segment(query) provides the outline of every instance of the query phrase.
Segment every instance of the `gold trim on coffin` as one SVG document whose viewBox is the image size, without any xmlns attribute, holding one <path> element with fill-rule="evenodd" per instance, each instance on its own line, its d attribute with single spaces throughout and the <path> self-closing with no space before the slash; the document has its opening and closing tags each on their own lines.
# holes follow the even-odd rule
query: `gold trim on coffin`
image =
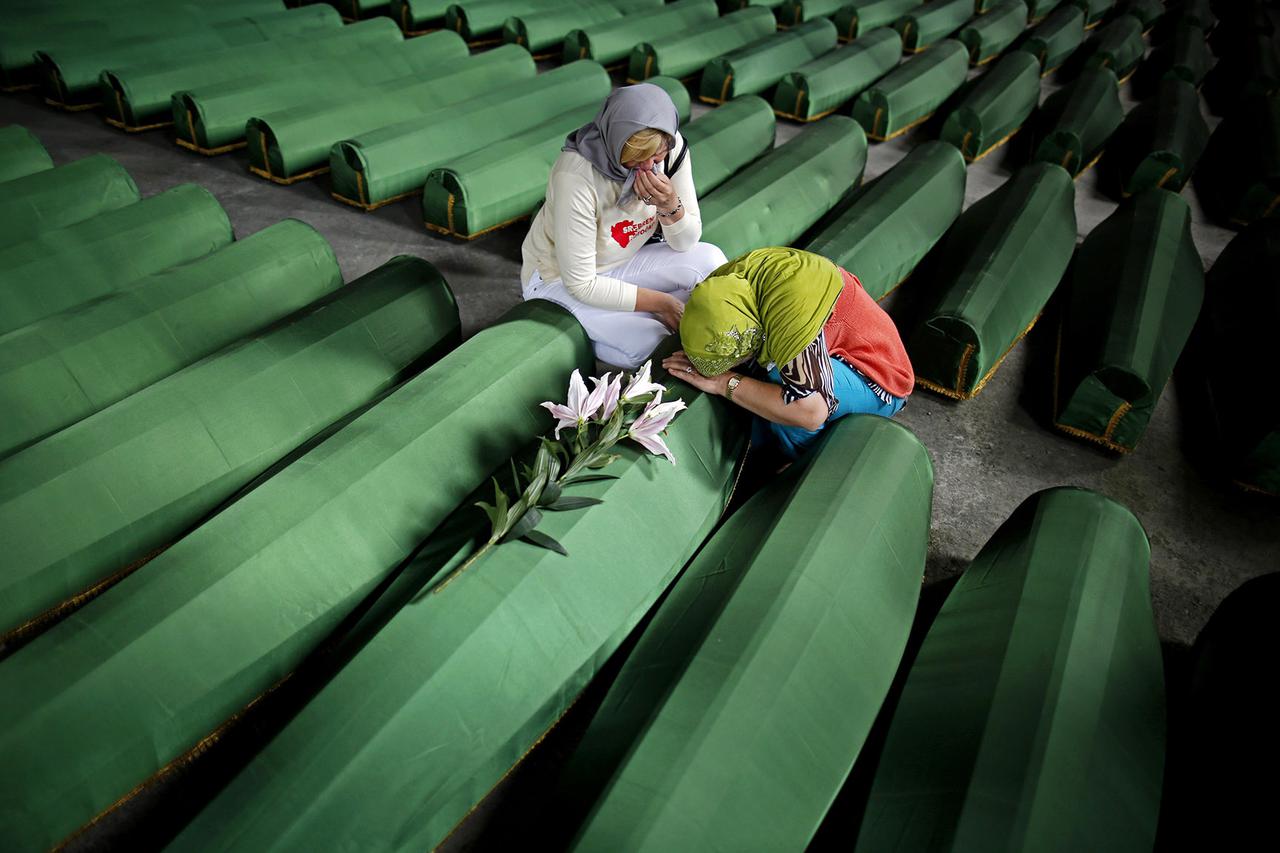
<svg viewBox="0 0 1280 853">
<path fill-rule="evenodd" d="M 448 199 L 446 212 L 447 220 L 447 226 L 443 226 L 424 220 L 424 225 L 428 231 L 469 241 L 506 227 L 524 219 L 529 218 L 530 214 L 523 214 L 500 223 L 470 234 L 464 234 L 457 230 L 454 218 L 454 211 L 456 196 L 450 192 Z"/>
<path fill-rule="evenodd" d="M 967 400 L 976 397 L 994 375 L 1012 350 L 1034 327 L 1044 312 L 1040 312 L 1031 322 L 1015 339 L 970 392 L 965 392 L 945 387 L 916 375 L 915 382 L 930 391 L 955 400 Z M 956 382 L 957 389 L 964 384 L 964 379 L 972 356 L 976 349 L 976 345 L 968 344 L 957 371 Z"/>
</svg>

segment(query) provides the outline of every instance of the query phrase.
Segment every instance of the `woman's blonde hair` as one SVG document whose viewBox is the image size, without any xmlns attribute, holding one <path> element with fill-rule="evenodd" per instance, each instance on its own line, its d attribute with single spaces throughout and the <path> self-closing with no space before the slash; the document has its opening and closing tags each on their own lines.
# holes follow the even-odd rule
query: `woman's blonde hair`
<svg viewBox="0 0 1280 853">
<path fill-rule="evenodd" d="M 669 138 L 663 131 L 653 128 L 646 128 L 631 135 L 622 148 L 619 159 L 620 164 L 642 162 L 653 157 L 665 144 L 669 145 Z"/>
</svg>

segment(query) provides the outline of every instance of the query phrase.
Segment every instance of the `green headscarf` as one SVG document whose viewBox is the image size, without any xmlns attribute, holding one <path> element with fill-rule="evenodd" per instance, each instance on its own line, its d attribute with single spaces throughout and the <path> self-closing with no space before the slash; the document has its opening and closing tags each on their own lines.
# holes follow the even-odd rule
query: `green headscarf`
<svg viewBox="0 0 1280 853">
<path fill-rule="evenodd" d="M 684 351 L 702 375 L 719 375 L 749 356 L 781 366 L 795 358 L 817 337 L 834 307 L 844 282 L 837 268 L 830 260 L 812 253 L 782 247 L 753 250 L 719 268 L 693 290 L 679 328 Z"/>
</svg>

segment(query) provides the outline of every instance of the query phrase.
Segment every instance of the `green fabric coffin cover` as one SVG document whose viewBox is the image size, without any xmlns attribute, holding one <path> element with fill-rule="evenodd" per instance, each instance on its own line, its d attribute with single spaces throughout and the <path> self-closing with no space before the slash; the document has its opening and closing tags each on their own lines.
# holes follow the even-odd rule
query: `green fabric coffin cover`
<svg viewBox="0 0 1280 853">
<path fill-rule="evenodd" d="M 1041 21 L 1059 8 L 1066 0 L 1023 0 L 1028 9 L 1028 18 L 1030 23 L 1037 23 Z"/>
<path fill-rule="evenodd" d="M 430 28 L 443 26 L 444 17 L 453 0 L 390 0 L 389 9 L 392 18 L 397 21 L 405 33 L 416 35 Z"/>
<path fill-rule="evenodd" d="M 1167 11 L 1162 0 L 1128 0 L 1124 8 L 1123 12 L 1138 19 L 1142 27 L 1144 33 L 1149 32 Z"/>
<path fill-rule="evenodd" d="M 391 0 L 325 0 L 336 8 L 349 20 L 357 20 L 371 15 L 375 15 L 385 12 L 389 12 Z"/>
<path fill-rule="evenodd" d="M 174 90 L 170 102 L 179 144 L 209 154 L 221 153 L 244 144 L 247 122 L 255 116 L 270 117 L 285 125 L 286 119 L 277 116 L 282 110 L 299 122 L 299 116 L 316 117 L 323 123 L 328 111 L 338 111 L 353 103 L 380 101 L 388 84 L 392 93 L 453 71 L 474 76 L 470 69 L 488 67 L 493 58 L 468 60 L 466 44 L 456 34 L 440 32 L 409 40 L 381 37 L 387 19 L 373 19 L 345 27 L 345 31 L 379 24 L 378 37 L 358 46 L 353 42 L 341 45 L 341 52 L 327 57 L 319 48 L 334 41 L 315 46 L 315 59 L 276 69 L 268 75 L 239 76 L 189 90 Z M 516 63 L 519 58 L 505 53 L 496 59 Z M 336 124 L 325 128 L 327 133 L 341 132 Z M 322 84 L 324 94 L 318 96 L 317 83 Z M 316 143 L 316 150 L 328 148 Z"/>
<path fill-rule="evenodd" d="M 1071 0 L 1076 6 L 1084 10 L 1086 17 L 1086 28 L 1091 28 L 1099 24 L 1116 5 L 1116 0 Z"/>
<path fill-rule="evenodd" d="M 957 37 L 969 50 L 971 64 L 980 65 L 989 62 L 1013 43 L 1023 32 L 1027 25 L 1027 8 L 1023 0 L 1004 0 L 1000 4 L 990 7 L 986 13 L 976 18 L 959 31 Z"/>
<path fill-rule="evenodd" d="M 1191 651 L 1185 710 L 1179 715 L 1183 762 L 1169 761 L 1176 770 L 1169 779 L 1186 799 L 1178 838 L 1184 849 L 1249 850 L 1272 832 L 1273 787 L 1260 781 L 1280 757 L 1280 743 L 1273 723 L 1280 711 L 1273 673 L 1280 651 L 1275 615 L 1280 609 L 1280 573 L 1274 572 L 1244 582 L 1217 607 Z"/>
<path fill-rule="evenodd" d="M 1119 99 L 1115 74 L 1107 68 L 1093 68 L 1084 71 L 1072 85 L 1049 96 L 1045 101 L 1043 109 L 1043 133 L 1036 150 L 1035 159 L 1060 165 L 1076 176 L 1088 169 L 1099 157 L 1106 142 L 1119 127 L 1124 119 L 1124 110 Z"/>
<path fill-rule="evenodd" d="M 1006 354 L 1034 325 L 1067 268 L 1075 245 L 1074 186 L 1067 171 L 1050 164 L 1034 163 L 1020 169 L 1006 183 L 965 210 L 942 242 L 926 318 L 908 341 L 917 384 L 954 399 L 968 399 L 978 394 L 996 371 Z"/>
<path fill-rule="evenodd" d="M 836 45 L 835 27 L 825 18 L 797 25 L 788 31 L 773 34 L 712 60 L 706 67 L 700 81 L 700 100 L 709 103 L 717 104 L 741 94 L 759 94 L 771 88 L 789 72 L 834 49 Z"/>
<path fill-rule="evenodd" d="M 175 94 L 195 87 L 202 92 L 231 81 L 262 86 L 297 78 L 300 71 L 324 67 L 329 73 L 324 79 L 310 73 L 311 90 L 306 90 L 314 97 L 316 84 L 323 83 L 326 90 L 347 80 L 346 68 L 353 60 L 399 54 L 403 39 L 393 24 L 385 19 L 374 19 L 310 37 L 287 38 L 190 57 L 185 60 L 155 62 L 105 69 L 99 82 L 110 118 L 128 128 L 138 128 L 169 120 L 178 120 L 181 133 L 191 121 L 184 110 L 174 110 L 171 103 Z M 455 36 L 432 43 L 442 52 L 437 64 L 466 55 L 465 44 Z M 242 128 L 235 138 L 243 138 Z"/>
<path fill-rule="evenodd" d="M 825 117 L 856 96 L 897 65 L 902 53 L 900 35 L 889 27 L 869 31 L 843 50 L 831 51 L 785 75 L 774 90 L 774 108 L 778 115 L 800 121 L 813 121 Z"/>
<path fill-rule="evenodd" d="M 840 201 L 841 196 L 857 185 L 865 167 L 867 146 L 861 127 L 847 117 L 834 116 L 806 128 L 785 144 L 777 147 L 702 200 L 703 240 L 719 246 L 730 259 L 757 248 L 791 244 Z"/>
<path fill-rule="evenodd" d="M 1280 497 L 1280 397 L 1269 390 L 1280 371 L 1280 362 L 1272 328 L 1280 313 L 1280 285 L 1274 271 L 1280 268 L 1280 218 L 1256 221 L 1236 236 L 1219 256 L 1208 274 L 1205 305 L 1200 318 L 1204 340 L 1198 354 L 1205 363 L 1202 371 L 1208 382 L 1212 416 L 1218 431 L 1217 453 L 1224 461 L 1225 473 L 1241 486 Z"/>
<path fill-rule="evenodd" d="M 532 214 L 543 200 L 551 167 L 559 155 L 569 133 L 594 119 L 599 110 L 599 104 L 585 104 L 523 132 L 476 150 L 430 172 L 423 188 L 423 221 L 429 230 L 457 237 L 472 239 Z M 646 81 L 661 86 L 671 94 L 683 123 L 689 117 L 691 105 L 687 89 L 675 78 L 657 77 Z"/>
<path fill-rule="evenodd" d="M 1213 29 L 1217 20 L 1209 0 L 1170 0 L 1169 5 L 1171 13 L 1181 22 L 1192 24 L 1207 32 Z"/>
<path fill-rule="evenodd" d="M 595 24 L 620 20 L 627 13 L 662 8 L 662 0 L 638 0 L 632 3 L 594 0 L 544 9 L 512 16 L 505 20 L 502 30 L 503 42 L 521 45 L 530 51 L 535 57 L 550 58 L 562 52 L 565 36 L 571 31 Z"/>
<path fill-rule="evenodd" d="M 908 430 L 882 417 L 854 414 L 831 425 L 813 454 L 755 495 L 717 533 L 688 566 L 632 650 L 564 773 L 560 794 L 569 812 L 586 812 L 571 849 L 586 851 L 804 850 L 857 758 L 898 668 L 916 608 L 927 545 L 934 474 L 927 452 Z"/>
<path fill-rule="evenodd" d="M 851 115 L 866 129 L 868 138 L 875 141 L 885 141 L 901 134 L 924 121 L 964 83 L 968 70 L 967 50 L 959 41 L 944 40 L 924 54 L 912 58 L 863 91 L 854 102 Z"/>
<path fill-rule="evenodd" d="M 134 204 L 62 228 L 45 231 L 23 241 L 0 247 L 0 335 L 57 313 L 125 289 L 153 273 L 200 258 L 233 241 L 232 226 L 223 208 L 207 190 L 194 184 L 183 184 Z"/>
<path fill-rule="evenodd" d="M 1280 214 L 1280 94 L 1267 97 L 1256 97 L 1244 100 L 1215 128 L 1204 153 L 1197 180 L 1197 193 L 1207 208 L 1217 217 L 1236 225 L 1245 225 L 1258 219 Z"/>
<path fill-rule="evenodd" d="M 208 521 L 70 620 L 58 624 L 0 666 L 0 690 L 23 699 L 0 706 L 0 748 L 12 773 L 0 785 L 0 800 L 27 818 L 13 839 L 23 847 L 47 846 L 113 806 L 166 766 L 181 766 L 188 751 L 288 674 L 497 467 L 535 436 L 547 423 L 538 402 L 559 397 L 571 369 L 589 370 L 594 362 L 589 342 L 572 316 L 548 303 L 523 303 L 507 315 L 508 320 L 483 331 Z M 488 574 L 473 574 L 486 602 L 465 612 L 491 611 Z M 458 640 L 420 645 L 452 660 Z M 356 363 L 348 345 L 331 369 Z M 633 570 L 603 582 L 611 595 Z M 423 325 L 415 318 L 394 336 L 419 333 Z M 530 560 L 515 560 L 520 579 L 530 577 Z M 658 496 L 650 467 L 640 479 Z M 602 559 L 594 559 L 587 576 L 598 578 Z M 621 498 L 616 505 L 634 513 L 634 502 Z M 340 824 L 350 819 L 349 801 L 339 817 Z M 615 555 L 615 538 L 600 546 Z M 648 602 L 640 602 L 633 615 L 638 620 Z M 688 468 L 700 469 L 692 452 Z M 462 677 L 475 684 L 470 668 Z M 539 643 L 520 641 L 532 651 Z"/>
<path fill-rule="evenodd" d="M 908 11 L 891 25 L 901 33 L 905 52 L 910 53 L 920 52 L 956 32 L 974 15 L 974 0 L 933 0 Z"/>
<path fill-rule="evenodd" d="M 1156 97 L 1141 104 L 1129 112 L 1115 138 L 1108 161 L 1113 158 L 1120 175 L 1122 190 L 1126 197 L 1154 187 L 1163 187 L 1175 192 L 1181 191 L 1195 169 L 1209 139 L 1209 130 L 1201 114 L 1199 96 L 1194 86 L 1176 77 L 1167 77 L 1160 82 Z"/>
<path fill-rule="evenodd" d="M 430 594 L 401 608 L 176 840 L 174 851 L 354 848 L 433 850 L 560 718 L 675 577 L 716 523 L 731 491 L 733 471 L 745 443 L 746 423 L 733 408 L 680 384 L 674 391 L 690 405 L 678 416 L 666 438 L 679 463 L 674 466 L 626 447 L 607 471 L 619 479 L 569 488 L 574 493 L 606 501 L 583 511 L 546 513 L 540 528 L 566 546 L 569 558 L 517 541 L 491 551 Z M 405 570 L 406 589 L 456 568 L 472 549 L 439 535 L 445 546 L 424 551 Z M 485 517 L 468 504 L 445 528 L 464 528 Z M 400 796 L 366 796 L 371 784 Z"/>
<path fill-rule="evenodd" d="M 1157 48 L 1152 52 L 1151 63 L 1165 76 L 1173 76 L 1183 80 L 1199 88 L 1215 62 L 1206 43 L 1204 31 L 1194 25 L 1179 23 L 1171 40 Z"/>
<path fill-rule="evenodd" d="M 678 37 L 705 26 L 716 19 L 719 13 L 715 0 L 678 0 L 659 10 L 590 25 L 567 33 L 563 42 L 562 61 L 566 63 L 579 59 L 592 59 L 608 67 L 626 64 L 633 49 L 643 41 Z"/>
<path fill-rule="evenodd" d="M 1108 68 L 1115 73 L 1119 82 L 1123 82 L 1132 74 L 1144 57 L 1146 45 L 1142 35 L 1140 23 L 1133 16 L 1121 15 L 1097 33 L 1086 46 L 1088 53 L 1086 68 Z"/>
<path fill-rule="evenodd" d="M 1040 64 L 1044 76 L 1061 66 L 1084 42 L 1084 13 L 1078 6 L 1068 4 L 1055 10 L 1029 32 L 1017 45 L 1017 50 L 1028 52 L 1035 56 Z"/>
<path fill-rule="evenodd" d="M 84 418 L 343 285 L 338 263 L 327 241 L 310 226 L 297 220 L 286 220 L 198 259 L 133 282 L 129 289 L 62 312 L 0 336 L 0 410 L 12 413 L 0 422 L 0 457 Z"/>
<path fill-rule="evenodd" d="M 222 23 L 209 28 L 138 43 L 94 43 L 51 49 L 37 54 L 45 96 L 67 106 L 97 103 L 102 96 L 98 80 L 104 69 L 126 69 L 139 65 L 213 59 L 226 49 L 248 46 L 271 50 L 271 40 L 293 36 L 305 39 L 339 31 L 342 25 L 339 15 L 329 6 L 311 6 L 300 9 L 277 11 L 270 14 Z"/>
<path fill-rule="evenodd" d="M 1065 433 L 1093 441 L 1118 452 L 1132 451 L 1142 435 L 1194 325 L 1203 300 L 1204 278 L 1200 257 L 1191 238 L 1189 204 L 1178 195 L 1155 188 L 1129 199 L 1092 231 L 1081 246 L 1070 277 L 1068 302 L 1060 332 L 1055 374 L 1055 425 Z"/>
<path fill-rule="evenodd" d="M 866 291 L 875 299 L 882 300 L 902 283 L 959 216 L 963 206 L 966 178 L 965 163 L 955 147 L 939 141 L 928 141 L 914 148 L 893 167 L 855 192 L 849 205 L 804 248 L 824 256 L 857 276 Z"/>
<path fill-rule="evenodd" d="M 1153 847 L 1161 796 L 1166 727 L 1162 657 L 1148 590 L 1150 546 L 1139 522 L 1127 508 L 1097 493 L 1072 487 L 1042 491 L 1028 498 L 994 534 L 956 584 L 927 633 L 891 719 L 856 844 L 857 851 L 915 850 L 1148 851 Z"/>
<path fill-rule="evenodd" d="M 445 13 L 444 28 L 457 33 L 474 46 L 494 43 L 501 40 L 504 23 L 510 16 L 543 11 L 556 7 L 563 0 L 463 0 L 450 5 Z"/>
<path fill-rule="evenodd" d="M 368 210 L 420 191 L 431 171 L 460 157 L 540 125 L 556 112 L 599 105 L 611 91 L 609 74 L 593 61 L 577 61 L 536 76 L 519 80 L 469 100 L 334 144 L 330 154 L 330 168 L 333 178 L 333 195 Z M 497 50 L 514 50 L 529 58 L 525 50 L 508 44 Z"/>
<path fill-rule="evenodd" d="M 27 129 L 19 125 L 8 125 L 0 129 L 0 184 L 38 172 L 53 168 L 53 161 L 39 140 Z"/>
<path fill-rule="evenodd" d="M 753 162 L 774 149 L 776 120 L 768 103 L 758 96 L 744 95 L 702 115 L 683 130 L 682 134 L 690 147 L 686 162 L 692 164 L 695 191 L 702 197 L 716 189 Z"/>
<path fill-rule="evenodd" d="M 503 46 L 457 62 L 457 71 L 427 78 L 415 74 L 371 87 L 347 92 L 335 102 L 311 99 L 294 106 L 255 115 L 248 120 L 245 130 L 251 169 L 261 176 L 285 182 L 297 181 L 328 170 L 330 150 L 336 142 L 420 116 L 434 114 L 438 120 L 442 108 L 501 91 L 500 87 L 533 78 L 537 69 L 528 52 L 516 46 Z"/>
<path fill-rule="evenodd" d="M 980 159 L 1015 133 L 1031 115 L 1037 106 L 1040 93 L 1040 65 L 1032 55 L 1014 50 L 980 78 L 974 86 L 946 117 L 941 133 L 941 138 L 957 147 L 969 163 Z"/>
<path fill-rule="evenodd" d="M 713 59 L 746 46 L 774 32 L 777 26 L 772 12 L 765 8 L 757 6 L 739 10 L 693 29 L 685 30 L 661 40 L 646 36 L 647 40 L 636 45 L 630 54 L 627 77 L 630 82 L 640 81 L 658 74 L 682 78 L 698 73 Z"/>
<path fill-rule="evenodd" d="M 166 2 L 109 4 L 101 2 L 79 3 L 61 21 L 33 20 L 18 26 L 0 26 L 0 78 L 6 87 L 20 87 L 35 83 L 35 55 L 37 51 L 68 48 L 96 48 L 107 42 L 124 45 L 171 37 L 178 33 L 202 30 L 223 21 L 281 11 L 283 4 L 277 0 L 219 0 L 215 2 L 176 4 Z"/>
<path fill-rule="evenodd" d="M 454 299 L 435 269 L 424 261 L 402 256 L 288 320 L 186 368 L 1 462 L 0 529 L 13 550 L 2 574 L 0 637 L 31 619 L 30 630 L 80 603 L 169 545 L 283 457 L 340 418 L 374 400 L 412 367 L 454 345 L 460 334 Z M 278 513 L 259 502 L 257 522 L 237 516 L 262 546 L 261 527 Z M 225 546 L 212 546 L 226 560 L 237 534 L 229 533 Z M 280 496 L 282 508 L 299 499 Z M 19 653 L 39 655 L 39 645 Z"/>
<path fill-rule="evenodd" d="M 11 245 L 51 230 L 65 227 L 138 202 L 141 194 L 132 178 L 118 162 L 104 154 L 97 154 L 57 167 L 37 172 L 0 184 L 0 247 Z"/>
<path fill-rule="evenodd" d="M 904 15 L 922 5 L 922 0 L 848 0 L 798 0 L 791 8 L 802 7 L 802 14 L 809 18 L 830 16 L 837 28 L 839 38 L 843 41 L 851 41 L 879 27 L 891 26 Z"/>
</svg>

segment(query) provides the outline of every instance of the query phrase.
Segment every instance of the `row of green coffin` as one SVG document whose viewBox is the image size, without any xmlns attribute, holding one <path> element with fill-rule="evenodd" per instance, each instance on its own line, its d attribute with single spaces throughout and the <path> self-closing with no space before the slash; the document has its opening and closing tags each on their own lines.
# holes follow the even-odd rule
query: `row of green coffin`
<svg viewBox="0 0 1280 853">
<path fill-rule="evenodd" d="M 524 303 L 258 483 L 68 620 L 60 622 L 4 661 L 0 674 L 6 695 L 25 696 L 0 710 L 6 763 L 20 771 L 4 782 L 3 833 L 15 850 L 55 843 L 176 761 L 223 723 L 292 672 L 312 650 L 495 470 L 546 427 L 539 401 L 557 398 L 568 372 L 591 369 L 589 342 L 571 316 L 549 303 Z M 163 546 L 313 433 L 360 407 L 430 344 L 425 333 L 456 335 L 456 311 L 437 277 L 434 285 L 399 286 L 401 304 L 407 297 L 434 305 L 433 318 L 386 299 L 387 286 L 344 288 L 325 308 L 167 379 L 3 463 L 5 487 L 21 491 L 8 503 L 79 508 L 79 523 L 59 523 L 57 530 L 131 530 L 107 494 L 88 506 L 83 500 L 112 483 L 112 462 L 139 468 L 129 455 L 150 460 L 168 448 L 176 461 L 125 504 L 145 523 L 167 515 L 171 531 L 151 533 Z M 708 399 L 685 415 L 692 416 L 676 447 L 688 463 L 676 468 L 630 457 L 634 471 L 608 489 L 646 490 L 663 510 L 629 552 L 654 554 L 651 540 L 665 538 L 673 574 L 718 515 L 743 440 L 743 426 Z M 621 569 L 607 585 L 624 618 L 638 619 L 661 587 Z M 59 467 L 52 441 L 81 445 L 77 471 L 97 487 L 77 502 L 52 492 L 74 488 L 67 475 L 49 478 Z M 165 402 L 151 418 L 121 418 L 112 430 L 105 421 L 146 397 L 167 393 L 184 401 L 185 423 L 156 417 L 173 409 Z M 186 521 L 175 521 L 179 510 L 141 506 L 162 498 L 156 487 L 185 488 L 203 507 L 185 507 Z M 33 558 L 19 561 L 27 576 L 13 586 L 27 591 L 39 578 L 60 594 L 76 588 L 55 568 L 32 575 Z M 384 291 L 373 323 L 342 309 L 342 300 Z M 536 576 L 519 548 L 494 555 L 494 561 L 513 558 L 517 584 Z M 76 780 L 54 769 L 49 750 L 65 750 L 65 761 L 92 768 Z M 111 433 L 150 421 L 158 434 L 111 442 Z M 448 589 L 492 593 L 487 574 L 453 583 Z M 619 540 L 598 541 L 592 575 Z M 495 382 L 475 384 L 495 364 L 507 365 Z M 640 599 L 626 605 L 617 593 L 629 582 Z M 30 469 L 30 487 L 19 489 L 18 464 Z M 627 511 L 640 496 L 619 497 L 615 511 Z M 581 538 L 564 535 L 568 548 L 589 551 Z M 50 547 L 47 538 L 28 537 L 26 549 Z M 68 723 L 78 733 L 67 740 L 52 737 Z M 474 678 L 469 667 L 449 669 L 468 683 Z M 451 643 L 434 644 L 447 664 Z M 588 658 L 602 661 L 608 650 L 591 649 Z M 281 357 L 281 343 L 291 343 L 292 357 Z M 226 459 L 245 460 L 228 472 Z"/>
<path fill-rule="evenodd" d="M 53 161 L 41 143 L 29 130 L 19 125 L 9 125 L 0 128 L 0 183 L 53 168 Z"/>
<path fill-rule="evenodd" d="M 1239 226 L 1270 217 L 1280 216 L 1280 91 L 1268 96 L 1258 96 L 1242 99 L 1214 130 L 1202 157 L 1196 188 L 1208 211 L 1223 221 Z"/>
<path fill-rule="evenodd" d="M 281 90 L 288 90 L 290 97 L 283 105 L 317 97 L 322 86 L 325 98 L 334 99 L 355 88 L 420 73 L 439 71 L 466 56 L 465 44 L 456 36 L 444 34 L 417 42 L 406 41 L 393 23 L 385 19 L 375 19 L 300 38 L 285 39 L 209 53 L 105 67 L 100 76 L 101 96 L 108 115 L 126 128 L 137 129 L 175 119 L 181 138 L 211 149 L 242 139 L 246 116 L 280 102 Z M 199 107 L 205 98 L 213 102 L 208 129 L 199 129 L 214 139 L 191 139 L 189 124 L 203 120 Z M 233 123 L 218 111 L 240 106 L 239 120 Z M 189 101 L 196 106 L 176 109 L 174 101 Z M 260 92 L 262 100 L 239 103 L 234 98 L 245 100 Z M 312 83 L 310 90 L 300 86 L 303 80 Z M 185 114 L 188 108 L 194 109 L 190 118 Z"/>
<path fill-rule="evenodd" d="M 78 107 L 97 104 L 100 99 L 99 77 L 106 68 L 127 68 L 136 64 L 168 60 L 180 62 L 233 49 L 244 55 L 270 55 L 276 45 L 292 47 L 296 56 L 304 55 L 301 47 L 315 37 L 340 32 L 342 20 L 331 7 L 318 5 L 233 19 L 153 40 L 114 42 L 92 41 L 51 46 L 37 51 L 36 59 L 42 90 L 48 100 L 67 107 Z"/>
<path fill-rule="evenodd" d="M 0 184 L 0 248 L 22 242 L 42 232 L 74 224 L 136 203 L 141 199 L 138 187 L 124 168 L 112 158 L 98 154 L 58 167 L 36 171 Z"/>
<path fill-rule="evenodd" d="M 217 3 L 199 2 L 175 4 L 160 0 L 127 0 L 122 2 L 75 3 L 35 10 L 6 7 L 0 14 L 0 84 L 7 88 L 30 86 L 37 82 L 35 57 L 37 51 L 55 48 L 95 48 L 106 42 L 143 41 L 168 37 L 178 33 L 199 31 L 220 23 L 247 16 L 267 14 L 284 10 L 284 4 L 278 0 L 229 0 Z"/>
</svg>

